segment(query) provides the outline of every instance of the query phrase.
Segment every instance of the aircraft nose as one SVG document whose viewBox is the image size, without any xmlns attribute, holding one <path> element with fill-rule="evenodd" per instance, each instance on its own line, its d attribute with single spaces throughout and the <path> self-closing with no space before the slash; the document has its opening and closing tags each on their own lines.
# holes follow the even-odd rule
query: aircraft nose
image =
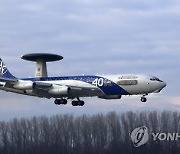
<svg viewBox="0 0 180 154">
<path fill-rule="evenodd" d="M 165 86 L 166 88 L 166 83 L 162 81 L 161 80 L 159 87 L 159 89 L 154 92 L 157 93 L 161 92 L 161 91 Z"/>
<path fill-rule="evenodd" d="M 164 82 L 162 82 L 162 90 L 165 86 L 166 88 L 166 83 Z"/>
<path fill-rule="evenodd" d="M 159 92 L 164 88 L 166 87 L 166 83 L 165 82 L 161 82 L 160 87 L 161 88 L 157 91 Z"/>
</svg>

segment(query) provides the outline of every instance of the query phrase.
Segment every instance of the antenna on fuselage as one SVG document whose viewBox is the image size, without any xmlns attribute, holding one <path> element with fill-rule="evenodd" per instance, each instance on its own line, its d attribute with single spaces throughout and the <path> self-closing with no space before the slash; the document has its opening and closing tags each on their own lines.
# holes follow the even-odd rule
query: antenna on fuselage
<svg viewBox="0 0 180 154">
<path fill-rule="evenodd" d="M 56 54 L 44 53 L 32 53 L 30 54 L 26 54 L 21 56 L 22 59 L 25 60 L 36 62 L 35 78 L 36 77 L 48 77 L 47 68 L 46 62 L 50 62 L 62 60 L 64 58 L 61 56 Z"/>
</svg>

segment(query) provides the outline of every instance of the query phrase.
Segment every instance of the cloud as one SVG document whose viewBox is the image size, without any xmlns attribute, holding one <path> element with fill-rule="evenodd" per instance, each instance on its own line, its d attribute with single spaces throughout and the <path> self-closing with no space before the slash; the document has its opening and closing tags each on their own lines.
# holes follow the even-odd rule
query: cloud
<svg viewBox="0 0 180 154">
<path fill-rule="evenodd" d="M 177 109 L 180 109 L 180 97 L 178 95 L 177 97 L 171 98 L 171 101 L 173 105 L 177 106 Z"/>
</svg>

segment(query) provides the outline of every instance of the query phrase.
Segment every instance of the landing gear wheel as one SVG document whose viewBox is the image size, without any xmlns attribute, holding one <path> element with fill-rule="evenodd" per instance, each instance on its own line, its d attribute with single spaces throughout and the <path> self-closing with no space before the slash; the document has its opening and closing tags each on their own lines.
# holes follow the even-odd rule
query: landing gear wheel
<svg viewBox="0 0 180 154">
<path fill-rule="evenodd" d="M 146 102 L 147 100 L 147 98 L 143 97 L 141 97 L 141 102 Z"/>
<path fill-rule="evenodd" d="M 55 99 L 54 103 L 57 105 L 59 105 L 59 100 L 57 99 Z"/>
<path fill-rule="evenodd" d="M 79 106 L 83 106 L 85 103 L 84 101 L 79 101 Z"/>
<path fill-rule="evenodd" d="M 62 104 L 66 105 L 67 104 L 67 100 L 65 99 L 55 99 L 54 103 L 57 105 L 61 105 Z"/>
<path fill-rule="evenodd" d="M 77 101 L 72 101 L 72 106 L 77 106 L 77 104 L 78 106 Z"/>
<path fill-rule="evenodd" d="M 67 104 L 67 100 L 66 99 L 62 99 L 61 101 L 61 105 L 62 104 L 66 105 Z"/>
<path fill-rule="evenodd" d="M 72 101 L 72 106 L 82 106 L 86 103 L 83 101 L 80 100 L 76 101 Z"/>
</svg>

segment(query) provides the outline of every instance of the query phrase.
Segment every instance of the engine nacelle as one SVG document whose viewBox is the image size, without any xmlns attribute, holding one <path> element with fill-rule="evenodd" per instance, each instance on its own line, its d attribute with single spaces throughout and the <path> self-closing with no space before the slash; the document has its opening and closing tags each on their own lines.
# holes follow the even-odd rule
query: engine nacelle
<svg viewBox="0 0 180 154">
<path fill-rule="evenodd" d="M 21 81 L 21 80 L 17 82 L 13 87 L 17 89 L 24 90 L 32 90 L 33 88 L 33 82 L 31 81 Z"/>
<path fill-rule="evenodd" d="M 70 88 L 66 86 L 53 85 L 51 89 L 47 92 L 49 92 L 49 94 L 56 95 L 67 95 L 69 92 Z"/>
<path fill-rule="evenodd" d="M 6 83 L 4 82 L 0 82 L 0 87 L 4 87 Z"/>
<path fill-rule="evenodd" d="M 105 95 L 103 96 L 99 96 L 99 98 L 104 99 L 120 99 L 121 97 L 121 95 Z"/>
</svg>

